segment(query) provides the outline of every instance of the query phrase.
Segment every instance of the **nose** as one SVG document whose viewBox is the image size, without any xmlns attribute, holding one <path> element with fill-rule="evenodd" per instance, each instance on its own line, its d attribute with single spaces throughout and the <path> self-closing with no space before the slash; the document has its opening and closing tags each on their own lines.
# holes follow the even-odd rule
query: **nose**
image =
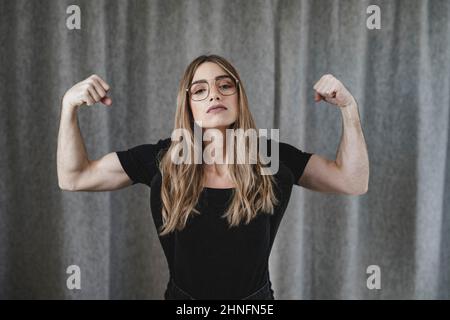
<svg viewBox="0 0 450 320">
<path fill-rule="evenodd" d="M 220 93 L 219 93 L 217 88 L 215 84 L 214 83 L 211 87 L 210 85 L 210 95 L 209 100 L 211 101 L 215 99 L 220 99 Z"/>
</svg>

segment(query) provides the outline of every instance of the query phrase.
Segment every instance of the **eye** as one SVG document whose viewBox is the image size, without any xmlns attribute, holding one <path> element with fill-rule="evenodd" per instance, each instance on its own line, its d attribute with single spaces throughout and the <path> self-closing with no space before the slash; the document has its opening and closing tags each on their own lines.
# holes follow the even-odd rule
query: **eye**
<svg viewBox="0 0 450 320">
<path fill-rule="evenodd" d="M 194 90 L 194 94 L 199 94 L 205 91 L 205 89 L 199 89 L 195 91 Z"/>
</svg>

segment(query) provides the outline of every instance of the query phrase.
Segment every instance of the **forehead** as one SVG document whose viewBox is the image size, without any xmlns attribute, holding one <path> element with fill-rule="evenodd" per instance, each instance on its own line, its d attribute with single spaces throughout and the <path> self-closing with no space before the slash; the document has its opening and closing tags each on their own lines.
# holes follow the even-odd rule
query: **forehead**
<svg viewBox="0 0 450 320">
<path fill-rule="evenodd" d="M 215 63 L 211 62 L 205 62 L 198 67 L 194 74 L 193 81 L 204 79 L 212 79 L 218 76 L 223 75 L 227 75 L 228 73 L 221 67 Z"/>
</svg>

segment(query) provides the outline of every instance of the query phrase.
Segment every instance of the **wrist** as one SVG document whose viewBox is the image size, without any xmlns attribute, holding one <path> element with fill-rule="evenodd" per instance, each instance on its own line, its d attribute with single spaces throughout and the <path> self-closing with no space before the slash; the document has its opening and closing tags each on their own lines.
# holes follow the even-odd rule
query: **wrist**
<svg viewBox="0 0 450 320">
<path fill-rule="evenodd" d="M 359 113 L 357 104 L 355 100 L 353 98 L 352 101 L 349 103 L 345 105 L 340 108 L 344 121 L 354 121 L 359 122 Z"/>
<path fill-rule="evenodd" d="M 62 117 L 71 119 L 77 116 L 78 106 L 73 106 L 69 104 L 63 102 L 61 108 L 61 113 Z"/>
<path fill-rule="evenodd" d="M 63 99 L 61 103 L 61 107 L 64 112 L 75 112 L 77 111 L 79 106 L 73 105 L 67 102 Z"/>
<path fill-rule="evenodd" d="M 341 108 L 346 108 L 348 107 L 353 108 L 357 108 L 357 104 L 355 99 L 353 98 L 355 97 L 351 97 L 351 99 L 343 105 L 342 104 Z"/>
</svg>

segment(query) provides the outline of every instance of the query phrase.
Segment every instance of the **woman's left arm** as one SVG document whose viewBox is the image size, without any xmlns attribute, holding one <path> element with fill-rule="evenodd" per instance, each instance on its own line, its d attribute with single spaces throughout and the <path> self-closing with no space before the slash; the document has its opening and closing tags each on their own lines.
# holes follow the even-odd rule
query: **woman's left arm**
<svg viewBox="0 0 450 320">
<path fill-rule="evenodd" d="M 332 75 L 325 75 L 314 85 L 316 102 L 323 100 L 340 108 L 342 117 L 342 135 L 335 161 L 327 159 L 316 154 L 312 155 L 301 177 L 298 182 L 299 185 L 317 191 L 353 195 L 361 195 L 367 192 L 369 180 L 369 159 L 361 125 L 359 113 L 357 104 L 354 98 L 341 82 Z"/>
</svg>

